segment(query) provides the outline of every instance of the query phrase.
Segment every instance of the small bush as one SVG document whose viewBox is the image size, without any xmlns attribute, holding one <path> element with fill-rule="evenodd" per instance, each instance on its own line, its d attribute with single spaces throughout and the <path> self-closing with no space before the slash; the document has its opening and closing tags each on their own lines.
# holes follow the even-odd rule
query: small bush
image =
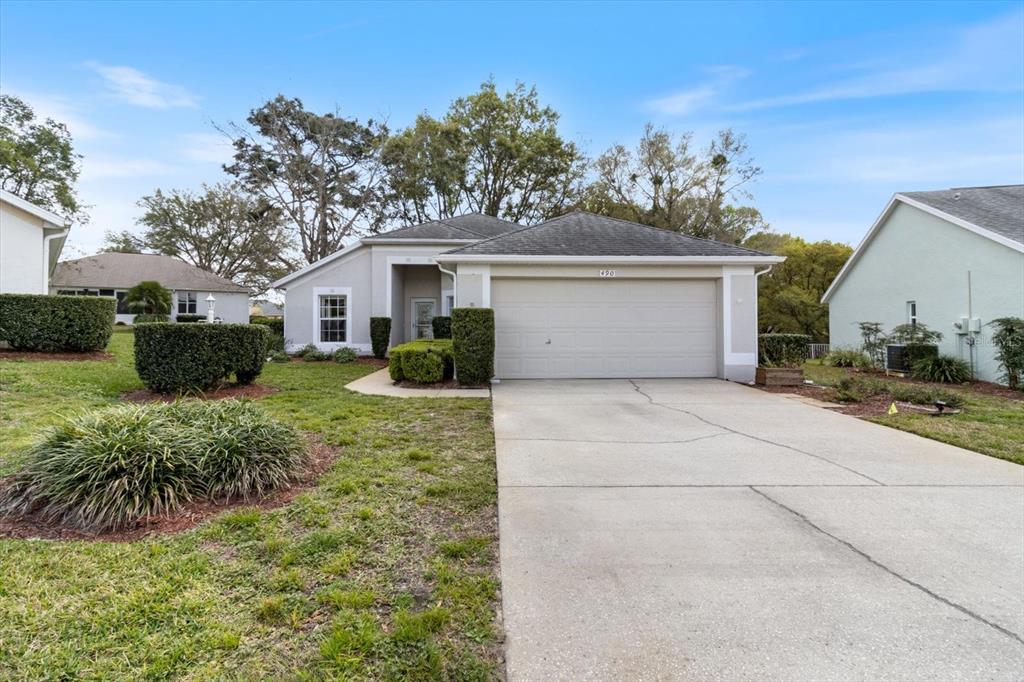
<svg viewBox="0 0 1024 682">
<path fill-rule="evenodd" d="M 852 376 L 848 375 L 839 379 L 834 386 L 833 390 L 835 399 L 841 402 L 860 402 L 868 398 L 884 393 L 886 389 L 885 383 L 877 379 L 865 377 Z"/>
<path fill-rule="evenodd" d="M 387 317 L 370 317 L 370 331 L 373 356 L 381 360 L 386 356 L 388 348 L 390 344 L 391 324 L 391 318 Z"/>
<path fill-rule="evenodd" d="M 270 353 L 269 358 L 270 361 L 276 363 L 288 363 L 291 361 L 291 357 L 283 351 L 274 351 Z"/>
<path fill-rule="evenodd" d="M 151 390 L 168 393 L 182 393 L 208 390 L 216 387 L 234 373 L 237 383 L 250 384 L 261 372 L 267 353 L 267 329 L 259 325 L 231 324 L 189 324 L 183 325 L 143 324 L 135 327 L 135 366 L 141 380 Z"/>
<path fill-rule="evenodd" d="M 318 348 L 314 344 L 310 343 L 297 350 L 294 354 L 297 357 L 303 358 L 309 353 L 318 351 Z"/>
<path fill-rule="evenodd" d="M 332 356 L 334 361 L 341 364 L 350 363 L 354 361 L 357 357 L 357 353 L 356 350 L 350 347 L 341 347 L 334 351 Z"/>
<path fill-rule="evenodd" d="M 457 308 L 452 311 L 452 331 L 454 362 L 459 382 L 465 385 L 479 385 L 488 382 L 494 375 L 495 330 L 494 325 L 494 310 L 489 308 Z"/>
<path fill-rule="evenodd" d="M 295 429 L 275 421 L 248 401 L 225 400 L 216 402 L 182 401 L 169 404 L 123 405 L 76 417 L 53 429 L 28 451 L 28 463 L 0 496 L 0 511 L 9 514 L 38 513 L 44 518 L 87 530 L 123 529 L 146 516 L 173 512 L 191 500 L 244 498 L 261 495 L 289 483 L 306 458 L 302 438 Z"/>
<path fill-rule="evenodd" d="M 963 405 L 964 400 L 962 395 L 955 392 L 937 388 L 911 384 L 895 383 L 888 386 L 888 391 L 895 400 L 914 404 L 929 405 L 940 401 L 951 407 L 959 407 Z"/>
<path fill-rule="evenodd" d="M 863 351 L 855 349 L 837 349 L 829 352 L 825 357 L 823 361 L 825 365 L 837 367 L 859 368 L 863 369 L 871 366 L 871 360 Z"/>
<path fill-rule="evenodd" d="M 758 338 L 759 362 L 762 367 L 799 367 L 809 358 L 809 345 L 811 341 L 811 336 L 798 334 L 760 334 Z"/>
<path fill-rule="evenodd" d="M 305 352 L 302 359 L 307 362 L 321 362 L 329 360 L 333 357 L 331 354 L 314 348 L 314 350 Z"/>
<path fill-rule="evenodd" d="M 951 356 L 936 356 L 919 360 L 911 366 L 911 375 L 918 380 L 942 383 L 964 383 L 970 381 L 971 377 L 970 367 L 966 362 Z"/>
<path fill-rule="evenodd" d="M 198 323 L 206 321 L 206 317 L 201 315 L 187 314 L 178 314 L 175 318 L 175 322 L 180 323 Z"/>
<path fill-rule="evenodd" d="M 1024 341 L 1024 319 L 1012 317 L 997 318 L 987 325 L 996 327 L 990 339 L 996 349 L 996 358 L 1003 372 L 1003 378 L 1010 388 L 1024 388 Z"/>
<path fill-rule="evenodd" d="M 273 334 L 277 334 L 283 337 L 284 333 L 284 319 L 282 318 L 259 316 L 251 316 L 249 320 L 249 324 L 260 324 L 269 327 Z"/>
<path fill-rule="evenodd" d="M 117 301 L 112 297 L 75 296 L 16 294 L 0 294 L 0 341 L 5 341 L 15 350 L 56 352 L 86 352 L 104 349 L 110 340 L 113 330 Z"/>
<path fill-rule="evenodd" d="M 164 323 L 169 323 L 171 318 L 167 315 L 159 314 L 137 314 L 133 319 L 133 324 Z"/>
<path fill-rule="evenodd" d="M 432 320 L 432 330 L 434 339 L 451 339 L 451 316 L 435 316 Z"/>
<path fill-rule="evenodd" d="M 425 384 L 433 383 L 452 378 L 454 373 L 454 358 L 451 340 L 419 340 L 396 346 L 390 350 L 389 373 L 393 381 L 407 380 Z"/>
</svg>

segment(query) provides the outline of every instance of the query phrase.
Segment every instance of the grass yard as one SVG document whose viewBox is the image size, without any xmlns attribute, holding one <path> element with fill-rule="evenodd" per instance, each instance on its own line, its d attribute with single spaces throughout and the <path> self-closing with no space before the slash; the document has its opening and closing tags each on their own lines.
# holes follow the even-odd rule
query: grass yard
<svg viewBox="0 0 1024 682">
<path fill-rule="evenodd" d="M 240 508 L 183 534 L 130 543 L 0 540 L 0 679 L 459 679 L 493 679 L 500 674 L 500 630 L 497 623 L 496 490 L 492 423 L 489 401 L 378 398 L 349 393 L 342 386 L 374 368 L 356 364 L 268 364 L 259 381 L 279 390 L 259 403 L 270 413 L 343 449 L 340 458 L 316 487 L 276 510 Z M 42 429 L 74 411 L 116 403 L 120 393 L 141 387 L 132 365 L 132 334 L 120 333 L 110 343 L 116 360 L 105 362 L 0 361 L 0 476 L 15 471 L 24 449 Z"/>
<path fill-rule="evenodd" d="M 965 400 L 964 409 L 960 414 L 938 417 L 904 411 L 894 415 L 871 416 L 867 419 L 874 422 L 1024 465 L 1024 401 L 997 396 L 985 395 L 963 388 L 943 385 L 943 387 L 962 394 Z M 821 385 L 831 385 L 838 379 L 847 374 L 851 370 L 823 365 L 820 361 L 812 361 L 805 364 L 805 376 Z M 886 379 L 894 383 L 898 379 Z"/>
</svg>

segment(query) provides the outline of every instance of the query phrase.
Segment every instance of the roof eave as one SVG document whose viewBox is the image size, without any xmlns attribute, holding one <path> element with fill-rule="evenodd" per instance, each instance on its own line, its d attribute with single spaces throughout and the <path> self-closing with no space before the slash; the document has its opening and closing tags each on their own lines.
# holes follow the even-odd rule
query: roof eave
<svg viewBox="0 0 1024 682">
<path fill-rule="evenodd" d="M 433 244 L 437 243 L 442 244 L 471 244 L 481 240 L 483 238 L 471 239 L 454 239 L 432 238 L 399 238 L 371 237 L 360 240 L 365 244 Z"/>
<path fill-rule="evenodd" d="M 784 261 L 785 257 L 768 255 L 732 256 L 601 256 L 585 255 L 581 256 L 561 255 L 494 255 L 449 253 L 436 256 L 436 261 L 444 263 L 493 263 L 526 264 L 537 263 L 572 264 L 576 263 L 623 264 L 655 264 L 733 265 L 737 264 L 750 265 L 762 265 L 777 264 Z"/>
<path fill-rule="evenodd" d="M 16 195 L 6 190 L 0 190 L 0 199 L 44 221 L 44 227 L 48 228 L 65 229 L 70 228 L 71 222 L 63 217 L 53 212 L 43 208 Z"/>
</svg>

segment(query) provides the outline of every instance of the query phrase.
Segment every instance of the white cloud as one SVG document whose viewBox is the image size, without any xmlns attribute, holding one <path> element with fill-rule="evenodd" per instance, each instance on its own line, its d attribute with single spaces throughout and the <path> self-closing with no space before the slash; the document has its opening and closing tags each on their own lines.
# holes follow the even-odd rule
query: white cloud
<svg viewBox="0 0 1024 682">
<path fill-rule="evenodd" d="M 88 157 L 83 160 L 81 178 L 83 182 L 114 179 L 133 178 L 144 176 L 158 176 L 172 174 L 178 169 L 168 164 L 158 160 L 142 159 L 122 159 L 110 157 Z"/>
<path fill-rule="evenodd" d="M 749 75 L 749 71 L 741 67 L 730 65 L 709 67 L 706 71 L 711 78 L 706 82 L 692 88 L 661 97 L 646 101 L 646 107 L 655 112 L 666 115 L 686 115 L 706 106 L 714 101 L 719 94 L 732 83 Z"/>
<path fill-rule="evenodd" d="M 218 133 L 192 133 L 182 135 L 181 138 L 185 145 L 181 152 L 183 156 L 189 159 L 201 162 L 211 162 L 220 164 L 227 163 L 232 159 L 234 151 L 230 138 Z"/>
<path fill-rule="evenodd" d="M 109 92 L 116 99 L 139 107 L 161 109 L 180 107 L 196 107 L 199 99 L 182 86 L 165 83 L 155 79 L 134 68 L 126 66 L 111 66 L 91 62 L 86 65 L 103 77 Z"/>
</svg>

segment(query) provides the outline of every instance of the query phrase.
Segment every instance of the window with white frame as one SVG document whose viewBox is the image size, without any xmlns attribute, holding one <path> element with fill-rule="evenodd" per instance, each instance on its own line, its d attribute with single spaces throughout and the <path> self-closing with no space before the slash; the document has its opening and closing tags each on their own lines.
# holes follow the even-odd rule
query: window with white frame
<svg viewBox="0 0 1024 682">
<path fill-rule="evenodd" d="M 917 306 L 916 301 L 907 301 L 906 308 L 907 306 L 907 323 L 912 325 L 916 325 L 918 320 L 917 313 Z"/>
<path fill-rule="evenodd" d="M 177 314 L 196 314 L 197 310 L 197 294 L 194 292 L 177 292 Z"/>
<path fill-rule="evenodd" d="M 323 343 L 343 343 L 347 341 L 347 295 L 319 295 L 319 341 Z"/>
<path fill-rule="evenodd" d="M 453 294 L 447 294 L 444 298 L 444 306 L 443 315 L 450 316 L 453 309 L 455 305 L 455 298 Z"/>
</svg>

